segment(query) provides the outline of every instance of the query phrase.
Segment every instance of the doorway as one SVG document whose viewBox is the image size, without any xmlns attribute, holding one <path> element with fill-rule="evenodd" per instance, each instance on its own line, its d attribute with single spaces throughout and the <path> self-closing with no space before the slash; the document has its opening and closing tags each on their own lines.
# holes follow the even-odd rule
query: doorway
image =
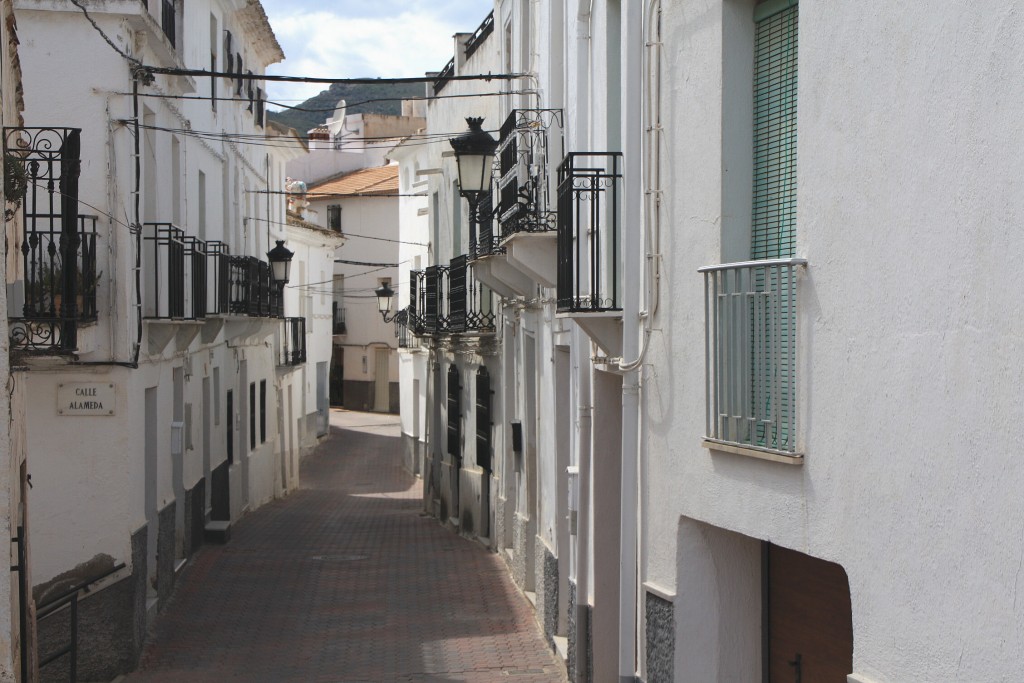
<svg viewBox="0 0 1024 683">
<path fill-rule="evenodd" d="M 377 348 L 375 351 L 375 370 L 374 381 L 375 385 L 374 404 L 374 412 L 389 412 L 390 408 L 390 391 L 389 372 L 390 348 Z"/>
<path fill-rule="evenodd" d="M 765 644 L 767 680 L 773 683 L 845 683 L 853 668 L 852 608 L 847 574 L 840 565 L 768 543 L 763 543 L 762 558 Z"/>
</svg>

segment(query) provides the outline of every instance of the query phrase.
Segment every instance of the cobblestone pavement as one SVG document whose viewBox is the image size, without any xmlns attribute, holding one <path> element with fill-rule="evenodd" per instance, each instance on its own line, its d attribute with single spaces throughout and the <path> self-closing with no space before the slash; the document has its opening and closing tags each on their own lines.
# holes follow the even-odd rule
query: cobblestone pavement
<svg viewBox="0 0 1024 683">
<path fill-rule="evenodd" d="M 545 643 L 530 604 L 515 587 L 499 558 L 474 542 L 459 537 L 421 514 L 421 484 L 401 467 L 397 418 L 332 411 L 332 437 L 302 462 L 302 489 L 243 518 L 232 530 L 232 540 L 225 546 L 205 546 L 180 578 L 174 595 L 157 620 L 138 671 L 127 678 L 128 683 L 196 682 L 411 683 L 456 681 L 520 683 L 564 683 L 564 668 Z"/>
</svg>

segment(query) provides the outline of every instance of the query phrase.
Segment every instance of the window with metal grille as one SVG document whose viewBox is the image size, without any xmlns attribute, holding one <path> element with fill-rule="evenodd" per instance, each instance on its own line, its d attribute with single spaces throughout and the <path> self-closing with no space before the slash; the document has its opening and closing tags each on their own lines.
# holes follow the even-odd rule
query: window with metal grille
<svg viewBox="0 0 1024 683">
<path fill-rule="evenodd" d="M 336 204 L 327 206 L 327 216 L 328 228 L 337 232 L 341 232 L 341 225 L 342 207 L 339 205 Z"/>
<path fill-rule="evenodd" d="M 752 259 L 793 257 L 794 253 L 796 222 L 797 68 L 797 47 L 798 5 L 792 0 L 771 0 L 755 7 L 756 34 L 755 43 L 753 108 L 754 112 L 753 131 L 754 154 L 753 168 Z"/>
<path fill-rule="evenodd" d="M 492 470 L 492 427 L 491 404 L 493 393 L 491 389 L 489 372 L 486 367 L 480 366 L 476 376 L 476 403 L 475 408 L 476 436 L 476 451 L 477 465 L 482 468 L 485 473 L 490 474 Z"/>
<path fill-rule="evenodd" d="M 447 374 L 447 452 L 454 458 L 459 459 L 461 452 L 461 389 L 459 371 L 456 365 L 450 365 Z"/>
</svg>

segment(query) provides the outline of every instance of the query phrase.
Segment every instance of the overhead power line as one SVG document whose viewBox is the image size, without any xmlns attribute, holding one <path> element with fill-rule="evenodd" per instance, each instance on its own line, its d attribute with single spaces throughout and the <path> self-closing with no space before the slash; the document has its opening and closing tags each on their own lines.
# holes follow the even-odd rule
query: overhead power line
<svg viewBox="0 0 1024 683">
<path fill-rule="evenodd" d="M 451 75 L 442 79 L 435 76 L 402 77 L 394 78 L 369 77 L 359 78 L 335 78 L 265 74 L 256 74 L 214 71 L 202 69 L 186 69 L 171 67 L 157 67 L 142 64 L 142 69 L 151 74 L 224 78 L 232 80 L 243 80 L 300 83 L 342 84 L 351 85 L 434 83 L 440 80 L 447 81 L 489 81 L 494 80 L 509 81 L 519 79 L 532 78 L 532 74 L 518 73 L 498 73 Z"/>
</svg>

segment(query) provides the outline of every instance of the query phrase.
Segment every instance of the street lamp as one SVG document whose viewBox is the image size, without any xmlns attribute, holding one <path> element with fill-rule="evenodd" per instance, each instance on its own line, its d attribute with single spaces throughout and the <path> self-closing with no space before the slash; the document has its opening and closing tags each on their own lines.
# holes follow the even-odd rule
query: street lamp
<svg viewBox="0 0 1024 683">
<path fill-rule="evenodd" d="M 493 167 L 493 160 L 498 143 L 491 135 L 482 129 L 483 117 L 470 117 L 465 120 L 469 126 L 469 131 L 449 140 L 454 151 L 458 168 L 460 195 L 467 199 L 470 206 L 470 245 L 476 245 L 477 208 L 481 196 L 490 190 Z"/>
<path fill-rule="evenodd" d="M 375 289 L 375 294 L 377 298 L 379 311 L 385 323 L 393 322 L 400 313 L 397 312 L 389 318 L 388 315 L 391 309 L 392 299 L 395 293 L 390 287 L 389 282 L 384 282 L 379 288 Z"/>
<path fill-rule="evenodd" d="M 271 265 L 272 276 L 275 284 L 280 292 L 289 281 L 291 262 L 295 253 L 285 247 L 283 240 L 276 240 L 276 246 L 266 254 Z"/>
</svg>

